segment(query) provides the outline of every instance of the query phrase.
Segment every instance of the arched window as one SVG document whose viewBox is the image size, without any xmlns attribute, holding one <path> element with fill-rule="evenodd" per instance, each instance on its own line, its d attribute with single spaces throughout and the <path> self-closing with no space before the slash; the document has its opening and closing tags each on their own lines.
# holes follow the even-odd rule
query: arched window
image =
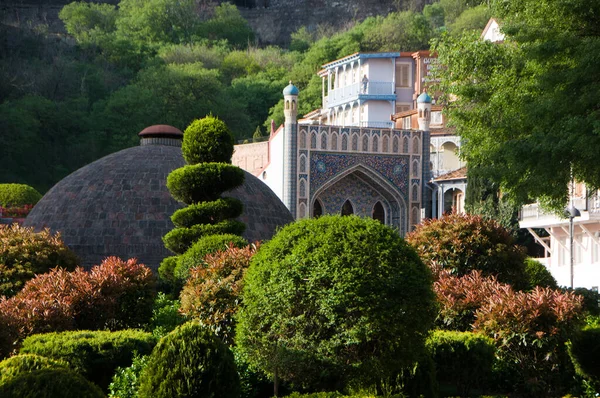
<svg viewBox="0 0 600 398">
<path fill-rule="evenodd" d="M 412 222 L 413 226 L 419 223 L 420 222 L 419 217 L 419 211 L 417 207 L 413 207 L 412 214 Z"/>
<path fill-rule="evenodd" d="M 301 179 L 299 185 L 299 196 L 302 198 L 306 197 L 306 184 L 304 179 Z"/>
<path fill-rule="evenodd" d="M 385 224 L 385 212 L 381 202 L 378 201 L 374 206 L 373 209 L 372 214 L 372 218 L 379 221 L 383 224 Z"/>
<path fill-rule="evenodd" d="M 362 151 L 367 152 L 368 150 L 368 136 L 365 134 L 362 139 Z"/>
<path fill-rule="evenodd" d="M 294 100 L 292 100 L 292 110 L 295 110 L 296 108 L 296 101 Z"/>
<path fill-rule="evenodd" d="M 414 177 L 418 177 L 419 162 L 416 160 L 415 160 L 412 165 L 412 176 Z"/>
<path fill-rule="evenodd" d="M 353 206 L 349 200 L 346 200 L 343 205 L 342 207 L 341 214 L 343 216 L 351 215 L 354 214 Z"/>
<path fill-rule="evenodd" d="M 314 132 L 312 132 L 311 135 L 311 149 L 316 149 L 317 143 L 316 133 Z"/>
<path fill-rule="evenodd" d="M 300 156 L 299 165 L 299 172 L 301 173 L 305 173 L 306 171 L 306 157 L 303 155 Z"/>
<path fill-rule="evenodd" d="M 372 150 L 373 152 L 377 152 L 379 151 L 378 144 L 378 138 L 377 136 L 373 136 L 372 143 Z"/>
<path fill-rule="evenodd" d="M 342 150 L 344 151 L 348 150 L 348 138 L 346 134 L 345 133 L 342 137 Z"/>
<path fill-rule="evenodd" d="M 409 153 L 409 141 L 408 137 L 404 137 L 403 140 L 403 153 Z"/>
<path fill-rule="evenodd" d="M 393 142 L 393 153 L 398 153 L 399 151 L 399 139 L 398 137 L 394 137 Z"/>
<path fill-rule="evenodd" d="M 312 216 L 313 218 L 317 218 L 323 215 L 323 209 L 321 204 L 319 200 L 315 200 L 313 204 L 313 212 Z"/>
<path fill-rule="evenodd" d="M 299 206 L 299 211 L 298 209 L 299 217 L 300 218 L 305 218 L 306 216 L 306 205 L 303 203 L 302 202 Z"/>
<path fill-rule="evenodd" d="M 413 185 L 412 188 L 412 201 L 414 202 L 418 201 L 418 185 Z"/>
<path fill-rule="evenodd" d="M 331 149 L 333 150 L 337 150 L 337 138 L 338 138 L 336 133 L 333 133 L 331 140 Z"/>
<path fill-rule="evenodd" d="M 322 150 L 326 150 L 327 148 L 327 132 L 323 132 L 321 136 L 321 148 Z"/>
<path fill-rule="evenodd" d="M 300 136 L 300 141 L 299 143 L 300 149 L 306 149 L 307 137 L 306 131 L 301 131 Z"/>
<path fill-rule="evenodd" d="M 389 152 L 389 139 L 387 135 L 383 137 L 383 143 L 382 152 L 387 153 Z"/>
<path fill-rule="evenodd" d="M 352 137 L 352 150 L 354 151 L 358 151 L 358 137 L 355 133 Z"/>
<path fill-rule="evenodd" d="M 419 151 L 420 141 L 418 137 L 414 137 L 413 140 L 412 152 L 413 154 L 417 154 L 421 151 Z"/>
<path fill-rule="evenodd" d="M 288 99 L 286 102 L 285 100 L 285 109 L 288 110 L 290 109 L 290 103 Z"/>
</svg>

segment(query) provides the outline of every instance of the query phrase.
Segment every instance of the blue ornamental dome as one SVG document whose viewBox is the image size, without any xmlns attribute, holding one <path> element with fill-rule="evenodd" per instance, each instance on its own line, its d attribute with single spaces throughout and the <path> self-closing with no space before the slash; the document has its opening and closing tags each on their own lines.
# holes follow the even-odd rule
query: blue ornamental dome
<svg viewBox="0 0 600 398">
<path fill-rule="evenodd" d="M 417 103 L 432 103 L 432 99 L 431 98 L 427 93 L 428 92 L 423 92 L 422 95 L 421 93 L 417 99 Z"/>
<path fill-rule="evenodd" d="M 295 95 L 296 97 L 299 93 L 299 89 L 295 86 L 293 85 L 291 81 L 289 81 L 289 85 L 284 88 L 283 93 L 284 96 L 291 95 Z"/>
</svg>

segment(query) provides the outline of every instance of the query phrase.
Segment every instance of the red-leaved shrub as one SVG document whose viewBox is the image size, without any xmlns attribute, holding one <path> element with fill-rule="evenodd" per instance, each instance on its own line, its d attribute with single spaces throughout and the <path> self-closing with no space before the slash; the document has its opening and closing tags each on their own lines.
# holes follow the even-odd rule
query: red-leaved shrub
<svg viewBox="0 0 600 398">
<path fill-rule="evenodd" d="M 0 299 L 0 320 L 3 324 L 0 333 L 0 353 L 5 355 L 18 345 L 18 341 L 34 333 L 70 330 L 120 329 L 140 327 L 150 318 L 155 291 L 155 278 L 150 269 L 133 259 L 125 261 L 115 257 L 109 257 L 89 272 L 80 267 L 72 272 L 56 268 L 45 274 L 39 275 L 27 282 L 24 288 L 14 297 Z"/>
<path fill-rule="evenodd" d="M 258 246 L 250 245 L 243 248 L 238 248 L 230 244 L 225 251 L 220 251 L 207 255 L 204 260 L 206 265 L 193 268 L 181 294 L 181 312 L 192 318 L 199 319 L 202 323 L 210 328 L 227 343 L 232 343 L 235 330 L 234 317 L 239 305 L 239 297 L 242 287 L 242 280 L 252 257 L 256 252 Z"/>
</svg>

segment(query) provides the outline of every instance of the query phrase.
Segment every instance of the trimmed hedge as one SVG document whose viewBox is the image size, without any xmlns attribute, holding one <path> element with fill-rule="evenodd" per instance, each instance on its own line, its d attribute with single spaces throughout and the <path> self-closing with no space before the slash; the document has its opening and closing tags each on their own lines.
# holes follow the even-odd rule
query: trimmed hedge
<svg viewBox="0 0 600 398">
<path fill-rule="evenodd" d="M 209 254 L 219 251 L 226 251 L 230 243 L 235 247 L 240 248 L 247 246 L 248 242 L 243 238 L 238 235 L 230 234 L 221 234 L 219 235 L 213 235 L 205 236 L 196 242 L 183 254 L 178 258 L 177 265 L 174 271 L 174 277 L 182 286 L 189 277 L 191 269 L 198 266 L 203 266 L 205 263 L 204 258 Z"/>
<path fill-rule="evenodd" d="M 140 398 L 150 397 L 155 398 L 202 397 L 240 398 L 240 382 L 234 361 L 233 355 L 227 346 L 209 330 L 194 322 L 189 322 L 179 327 L 159 341 L 149 358 L 140 377 L 140 386 L 138 392 Z"/>
<path fill-rule="evenodd" d="M 68 369 L 43 369 L 20 374 L 0 384 L 0 396 L 4 398 L 105 398 L 105 396 L 100 388 L 76 372 Z"/>
<path fill-rule="evenodd" d="M 217 224 L 201 224 L 195 225 L 189 228 L 175 228 L 162 237 L 165 247 L 175 253 L 182 254 L 186 252 L 193 244 L 202 238 L 211 235 L 231 234 L 240 235 L 244 232 L 246 225 L 238 220 L 225 220 Z"/>
<path fill-rule="evenodd" d="M 543 288 L 547 288 L 558 289 L 558 285 L 555 279 L 550 272 L 543 264 L 536 260 L 532 258 L 527 258 L 525 261 L 525 272 L 527 276 L 528 280 L 528 290 L 532 290 L 538 286 Z"/>
<path fill-rule="evenodd" d="M 207 201 L 213 201 L 219 198 L 222 193 L 240 186 L 243 184 L 245 177 L 244 171 L 238 167 L 230 164 L 222 163 L 202 163 L 198 164 L 185 166 L 172 171 L 167 178 L 167 186 L 171 194 L 175 199 L 188 204 L 197 203 Z"/>
<path fill-rule="evenodd" d="M 43 197 L 40 193 L 32 187 L 24 184 L 0 184 L 0 207 L 15 207 L 27 205 L 34 205 Z"/>
<path fill-rule="evenodd" d="M 0 384 L 4 383 L 7 380 L 20 374 L 42 369 L 69 368 L 69 364 L 64 361 L 33 354 L 20 354 L 8 358 L 0 362 Z"/>
<path fill-rule="evenodd" d="M 33 228 L 20 227 L 17 223 L 10 226 L 0 225 L 0 296 L 11 297 L 21 290 L 27 281 L 31 279 L 37 274 L 43 274 L 53 268 L 58 267 L 68 270 L 74 270 L 79 260 L 73 252 L 62 241 L 59 232 L 53 235 L 48 228 L 36 234 Z"/>
<path fill-rule="evenodd" d="M 234 139 L 232 134 L 226 124 L 217 118 L 210 115 L 202 119 L 194 120 L 185 130 L 182 145 L 182 153 L 184 158 L 188 164 L 195 164 L 209 162 L 215 162 L 230 163 L 234 148 Z"/>
<path fill-rule="evenodd" d="M 80 372 L 88 379 L 104 389 L 108 387 L 112 377 L 118 367 L 126 367 L 132 364 L 134 352 L 144 355 L 149 354 L 158 340 L 150 333 L 134 330 L 112 331 L 69 331 L 65 332 L 40 334 L 30 336 L 24 340 L 20 352 L 39 355 L 67 362 L 73 370 Z"/>
<path fill-rule="evenodd" d="M 486 381 L 491 379 L 493 370 L 495 351 L 494 341 L 490 338 L 483 335 L 469 332 L 463 332 L 436 330 L 431 333 L 426 342 L 426 346 L 435 363 L 438 382 L 443 386 L 452 386 L 456 394 L 462 396 L 468 396 L 471 389 L 485 385 Z"/>
<path fill-rule="evenodd" d="M 215 224 L 227 219 L 239 217 L 243 211 L 243 203 L 238 199 L 229 197 L 225 197 L 209 202 L 205 202 L 194 204 L 176 211 L 171 218 L 172 222 L 178 227 L 190 227 L 196 224 Z"/>
<path fill-rule="evenodd" d="M 598 359 L 600 356 L 600 327 L 586 327 L 571 340 L 568 344 L 568 351 L 575 368 L 577 374 L 592 381 L 597 388 L 600 388 L 600 362 Z"/>
</svg>

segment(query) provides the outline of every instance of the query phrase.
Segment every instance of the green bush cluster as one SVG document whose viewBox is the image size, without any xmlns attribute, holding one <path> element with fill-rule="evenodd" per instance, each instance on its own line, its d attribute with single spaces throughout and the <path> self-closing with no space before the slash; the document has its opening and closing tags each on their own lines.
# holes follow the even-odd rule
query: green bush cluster
<svg viewBox="0 0 600 398">
<path fill-rule="evenodd" d="M 117 368 L 128 366 L 132 363 L 134 352 L 145 356 L 150 353 L 158 340 L 150 333 L 136 330 L 124 330 L 115 332 L 105 331 L 72 331 L 32 335 L 24 340 L 19 353 L 34 354 L 67 362 L 72 369 L 80 373 L 103 389 L 107 388 Z"/>
<path fill-rule="evenodd" d="M 76 256 L 62 241 L 59 233 L 52 234 L 49 229 L 36 233 L 33 228 L 20 227 L 17 223 L 10 226 L 0 225 L 0 296 L 12 297 L 22 289 L 25 283 L 36 275 L 44 273 L 55 267 L 59 267 L 68 270 L 74 270 L 79 260 Z"/>
<path fill-rule="evenodd" d="M 7 358 L 0 362 L 0 384 L 4 383 L 7 380 L 20 374 L 34 371 L 44 369 L 69 368 L 69 364 L 65 361 L 58 359 L 54 359 L 34 354 L 20 354 Z"/>
<path fill-rule="evenodd" d="M 0 384 L 0 396 L 4 398 L 104 398 L 105 396 L 100 388 L 73 370 L 58 368 L 52 369 L 43 369 L 22 373 Z"/>
<path fill-rule="evenodd" d="M 576 335 L 568 344 L 568 351 L 576 371 L 578 375 L 590 381 L 597 390 L 600 391 L 600 363 L 598 359 L 600 355 L 600 327 L 586 327 Z"/>
<path fill-rule="evenodd" d="M 43 196 L 31 186 L 23 184 L 0 184 L 0 207 L 19 207 L 25 205 L 35 205 Z"/>
<path fill-rule="evenodd" d="M 150 397 L 155 398 L 201 397 L 240 398 L 240 382 L 235 365 L 233 355 L 227 346 L 209 330 L 194 322 L 188 322 L 161 339 L 150 355 L 140 377 L 138 394 L 140 398 Z"/>
<path fill-rule="evenodd" d="M 139 377 L 141 373 L 146 365 L 149 357 L 135 354 L 132 363 L 129 367 L 118 367 L 109 387 L 109 397 L 113 398 L 137 398 L 137 391 L 139 387 Z"/>
<path fill-rule="evenodd" d="M 484 386 L 492 377 L 495 352 L 494 340 L 486 336 L 469 332 L 463 332 L 436 330 L 431 333 L 426 342 L 426 346 L 435 363 L 436 377 L 442 390 L 445 386 L 451 386 L 455 394 L 467 397 L 472 389 Z"/>
<path fill-rule="evenodd" d="M 394 379 L 404 367 L 412 365 L 422 354 L 427 333 L 433 322 L 436 307 L 431 274 L 412 248 L 406 244 L 396 231 L 374 220 L 356 217 L 324 216 L 317 219 L 300 220 L 281 229 L 272 240 L 264 244 L 253 258 L 244 280 L 242 305 L 237 315 L 236 344 L 247 356 L 253 365 L 284 380 L 319 388 L 331 389 L 350 382 L 367 385 L 376 384 L 387 378 Z"/>
<path fill-rule="evenodd" d="M 558 285 L 555 279 L 550 272 L 543 264 L 536 260 L 532 258 L 527 258 L 525 261 L 525 272 L 527 276 L 528 282 L 528 290 L 532 290 L 537 286 L 544 288 L 546 287 L 554 289 L 558 289 Z"/>
<path fill-rule="evenodd" d="M 206 162 L 222 162 L 229 163 L 234 150 L 234 138 L 224 123 L 211 115 L 201 119 L 194 120 L 187 128 L 183 139 L 182 150 L 183 156 L 188 164 L 196 164 Z M 195 133 L 200 131 L 201 134 Z"/>
</svg>

